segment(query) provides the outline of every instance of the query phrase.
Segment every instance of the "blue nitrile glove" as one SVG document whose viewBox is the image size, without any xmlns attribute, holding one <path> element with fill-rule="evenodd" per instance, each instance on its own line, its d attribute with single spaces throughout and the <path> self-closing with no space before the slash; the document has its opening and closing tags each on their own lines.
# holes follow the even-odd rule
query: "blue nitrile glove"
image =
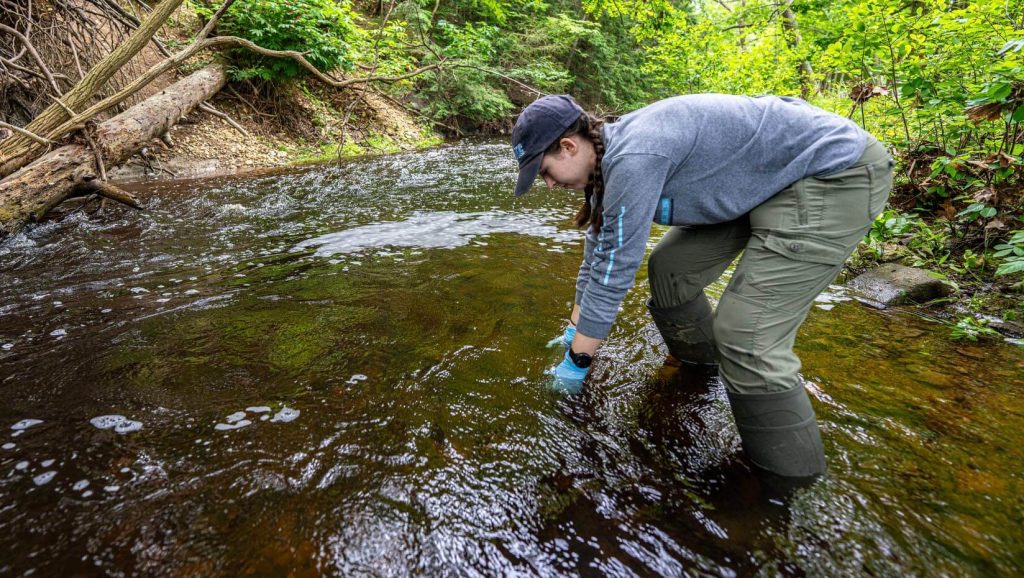
<svg viewBox="0 0 1024 578">
<path fill-rule="evenodd" d="M 552 388 L 571 393 L 576 393 L 580 391 L 583 382 L 589 371 L 589 367 L 578 367 L 572 360 L 568 350 L 567 350 L 560 364 L 548 370 L 548 373 L 553 376 Z"/>
<path fill-rule="evenodd" d="M 571 345 L 576 333 L 576 327 L 570 323 L 566 327 L 562 335 L 553 339 L 547 343 L 547 347 L 550 348 L 556 347 L 560 345 L 568 349 Z"/>
</svg>

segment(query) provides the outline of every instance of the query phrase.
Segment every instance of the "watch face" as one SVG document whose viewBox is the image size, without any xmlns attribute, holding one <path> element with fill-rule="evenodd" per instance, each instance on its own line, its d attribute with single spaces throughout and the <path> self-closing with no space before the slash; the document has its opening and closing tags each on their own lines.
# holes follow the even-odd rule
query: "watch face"
<svg viewBox="0 0 1024 578">
<path fill-rule="evenodd" d="M 584 353 L 577 353 L 571 350 L 570 347 L 569 353 L 571 359 L 576 366 L 580 368 L 585 368 L 589 367 L 592 361 L 592 357 L 588 354 Z"/>
</svg>

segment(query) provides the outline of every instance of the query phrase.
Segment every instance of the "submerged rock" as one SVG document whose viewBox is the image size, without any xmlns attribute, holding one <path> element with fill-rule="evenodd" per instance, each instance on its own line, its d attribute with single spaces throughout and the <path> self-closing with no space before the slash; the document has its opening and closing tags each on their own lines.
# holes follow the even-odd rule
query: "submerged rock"
<svg viewBox="0 0 1024 578">
<path fill-rule="evenodd" d="M 928 271 L 887 262 L 858 276 L 849 283 L 848 287 L 862 297 L 882 307 L 911 303 L 921 303 L 947 295 L 950 289 L 937 278 L 933 277 Z"/>
</svg>

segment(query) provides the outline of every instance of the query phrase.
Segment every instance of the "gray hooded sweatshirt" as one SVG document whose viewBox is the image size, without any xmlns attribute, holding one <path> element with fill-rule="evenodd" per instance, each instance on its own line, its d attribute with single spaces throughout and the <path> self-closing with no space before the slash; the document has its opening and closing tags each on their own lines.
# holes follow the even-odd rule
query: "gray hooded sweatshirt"
<svg viewBox="0 0 1024 578">
<path fill-rule="evenodd" d="M 668 225 L 695 225 L 719 223 L 737 219 L 794 182 L 806 176 L 821 176 L 850 167 L 864 151 L 868 134 L 846 118 L 819 109 L 799 99 L 769 96 L 756 98 L 716 94 L 698 94 L 668 98 L 628 114 L 603 127 L 605 151 L 601 165 L 605 182 L 603 225 L 598 233 L 587 230 L 583 262 L 576 283 L 576 302 L 582 308 L 577 331 L 591 337 L 604 339 L 610 330 L 626 292 L 634 285 L 635 275 L 644 256 L 652 222 Z"/>
</svg>

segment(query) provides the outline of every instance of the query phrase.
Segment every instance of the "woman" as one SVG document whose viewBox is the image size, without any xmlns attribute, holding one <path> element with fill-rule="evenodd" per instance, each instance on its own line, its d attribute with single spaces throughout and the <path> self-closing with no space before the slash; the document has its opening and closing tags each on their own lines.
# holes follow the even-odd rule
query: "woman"
<svg viewBox="0 0 1024 578">
<path fill-rule="evenodd" d="M 885 204 L 892 184 L 892 160 L 885 148 L 851 121 L 792 98 L 702 94 L 668 98 L 606 123 L 584 112 L 570 96 L 546 96 L 524 109 L 512 133 L 513 149 L 520 168 L 515 195 L 524 194 L 539 174 L 547 184 L 585 191 L 585 202 L 575 220 L 588 230 L 569 327 L 564 337 L 568 348 L 563 362 L 552 371 L 561 379 L 583 381 L 598 345 L 607 335 L 643 257 L 652 222 L 673 226 L 649 256 L 650 312 L 672 355 L 687 364 L 718 364 L 744 448 L 755 465 L 783 476 L 808 476 L 824 472 L 824 456 L 815 414 L 797 375 L 801 364 L 792 349 L 795 335 L 815 298 L 836 276 Z M 714 313 L 704 291 L 742 251 L 742 256 Z"/>
</svg>

